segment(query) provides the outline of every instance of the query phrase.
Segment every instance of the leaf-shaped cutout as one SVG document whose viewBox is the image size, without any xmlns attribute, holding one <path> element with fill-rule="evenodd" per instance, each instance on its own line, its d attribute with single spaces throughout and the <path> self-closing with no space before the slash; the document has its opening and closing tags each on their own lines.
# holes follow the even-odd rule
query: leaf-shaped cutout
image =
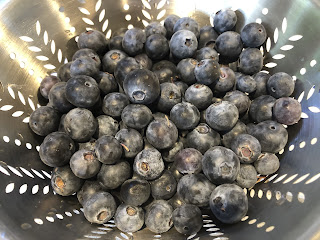
<svg viewBox="0 0 320 240">
<path fill-rule="evenodd" d="M 93 21 L 87 18 L 82 18 L 83 21 L 89 25 L 94 25 Z"/>
<path fill-rule="evenodd" d="M 26 184 L 24 184 L 20 186 L 19 191 L 20 194 L 24 194 L 27 190 L 28 185 Z"/>
<path fill-rule="evenodd" d="M 101 21 L 103 20 L 105 16 L 105 12 L 106 12 L 104 8 L 100 13 L 99 16 L 99 22 L 103 22 Z"/>
<path fill-rule="evenodd" d="M 0 110 L 3 111 L 8 111 L 12 109 L 14 107 L 11 105 L 5 105 L 1 107 Z"/>
<path fill-rule="evenodd" d="M 95 6 L 95 11 L 98 12 L 101 7 L 102 3 L 102 1 L 100 0 L 98 0 Z"/>
<path fill-rule="evenodd" d="M 164 16 L 166 12 L 166 10 L 164 9 L 162 10 L 161 10 L 157 16 L 157 20 L 159 20 L 164 17 Z"/>
<path fill-rule="evenodd" d="M 309 91 L 307 95 L 307 99 L 306 97 L 307 100 L 311 98 L 311 97 L 315 91 L 315 85 L 313 85 L 311 89 Z"/>
<path fill-rule="evenodd" d="M 43 193 L 44 195 L 48 194 L 50 189 L 48 185 L 43 188 Z"/>
<path fill-rule="evenodd" d="M 30 98 L 31 97 L 28 97 L 28 101 L 29 105 L 32 110 L 35 110 L 35 106 L 33 102 Z"/>
<path fill-rule="evenodd" d="M 129 237 L 123 233 L 121 231 L 120 235 L 122 236 L 122 238 L 129 240 Z"/>
<path fill-rule="evenodd" d="M 38 171 L 34 169 L 31 168 L 32 172 L 40 178 L 43 179 L 45 179 L 42 174 Z"/>
<path fill-rule="evenodd" d="M 36 24 L 36 32 L 38 36 L 40 35 L 41 31 L 41 26 L 39 21 L 37 21 Z"/>
<path fill-rule="evenodd" d="M 168 0 L 162 0 L 158 3 L 157 8 L 158 9 L 164 8 L 163 7 L 167 1 Z"/>
<path fill-rule="evenodd" d="M 286 51 L 290 50 L 295 46 L 291 45 L 285 45 L 280 48 L 281 50 Z"/>
<path fill-rule="evenodd" d="M 290 37 L 289 40 L 292 41 L 296 41 L 300 40 L 303 36 L 301 35 L 294 35 Z"/>
<path fill-rule="evenodd" d="M 271 62 L 268 63 L 264 65 L 268 68 L 273 68 L 278 65 L 276 64 L 278 63 Z"/>
<path fill-rule="evenodd" d="M 309 110 L 314 113 L 319 113 L 320 111 L 320 109 L 318 107 L 314 106 L 311 106 L 307 108 L 309 109 Z"/>
<path fill-rule="evenodd" d="M 151 7 L 149 3 L 147 3 L 149 2 L 145 0 L 141 0 L 144 6 L 145 7 L 149 9 L 151 9 Z"/>
<path fill-rule="evenodd" d="M 214 26 L 214 21 L 213 23 L 214 20 L 213 15 L 210 15 L 210 19 L 209 19 L 211 27 L 212 26 Z"/>
<path fill-rule="evenodd" d="M 301 68 L 300 70 L 300 74 L 303 75 L 306 73 L 306 68 Z"/>
<path fill-rule="evenodd" d="M 282 24 L 282 32 L 285 33 L 287 28 L 287 20 L 288 19 L 284 18 Z"/>
<path fill-rule="evenodd" d="M 19 90 L 18 92 L 18 96 L 22 104 L 25 105 L 26 103 L 25 99 L 21 92 Z"/>
<path fill-rule="evenodd" d="M 29 119 L 31 118 L 27 117 L 23 119 L 22 122 L 27 123 L 29 123 Z"/>
<path fill-rule="evenodd" d="M 271 43 L 270 36 L 267 40 L 266 45 L 266 51 L 269 52 L 271 48 Z"/>
<path fill-rule="evenodd" d="M 109 29 L 106 35 L 106 38 L 109 39 L 110 39 L 112 32 L 112 31 L 113 30 Z"/>
<path fill-rule="evenodd" d="M 55 53 L 56 45 L 55 47 L 55 42 L 53 39 L 51 42 L 51 51 L 53 55 Z"/>
<path fill-rule="evenodd" d="M 31 178 L 35 178 L 34 177 L 29 171 L 22 167 L 20 167 L 20 171 L 21 169 L 23 173 Z"/>
<path fill-rule="evenodd" d="M 161 23 L 159 24 L 164 25 L 164 20 L 163 20 L 159 22 Z"/>
<path fill-rule="evenodd" d="M 9 183 L 6 187 L 5 192 L 7 193 L 11 193 L 14 189 L 14 185 L 16 184 L 13 183 Z"/>
<path fill-rule="evenodd" d="M 90 27 L 86 27 L 86 31 L 89 31 L 94 29 Z"/>
<path fill-rule="evenodd" d="M 316 60 L 312 60 L 310 63 L 310 66 L 313 67 L 317 64 L 317 61 Z"/>
<path fill-rule="evenodd" d="M 9 85 L 8 87 L 8 91 L 10 95 L 14 100 L 15 98 L 15 94 L 13 90 Z"/>
<path fill-rule="evenodd" d="M 278 60 L 281 59 L 285 57 L 285 55 L 281 54 L 277 54 L 275 55 L 271 58 L 276 59 Z"/>
<path fill-rule="evenodd" d="M 80 11 L 81 12 L 86 15 L 90 15 L 90 12 L 86 9 L 82 7 L 78 7 L 78 8 Z"/>
<path fill-rule="evenodd" d="M 56 67 L 54 65 L 50 64 L 48 64 L 44 65 L 45 68 L 51 70 L 55 69 Z"/>
<path fill-rule="evenodd" d="M 256 21 L 256 23 L 261 24 L 262 22 L 261 18 L 257 18 Z"/>
<path fill-rule="evenodd" d="M 146 10 L 142 10 L 143 15 L 148 19 L 151 20 L 151 16 Z"/>
<path fill-rule="evenodd" d="M 65 64 L 68 63 L 68 59 L 66 57 L 64 61 Z"/>
<path fill-rule="evenodd" d="M 305 92 L 303 91 L 299 96 L 297 100 L 297 101 L 301 103 L 302 99 L 303 99 L 304 95 Z"/>
<path fill-rule="evenodd" d="M 302 112 L 301 114 L 301 118 L 305 118 L 304 119 L 308 118 L 308 115 L 306 113 Z"/>
<path fill-rule="evenodd" d="M 36 194 L 39 190 L 39 185 L 34 185 L 32 188 L 32 192 L 31 190 L 32 194 Z"/>
<path fill-rule="evenodd" d="M 44 33 L 44 37 L 43 35 L 44 39 L 44 42 L 46 46 L 48 43 L 48 34 L 46 30 Z"/>
<path fill-rule="evenodd" d="M 27 36 L 20 36 L 20 39 L 26 42 L 32 42 L 33 40 L 33 39 Z"/>
<path fill-rule="evenodd" d="M 102 32 L 105 32 L 108 26 L 109 21 L 108 20 L 107 18 L 106 20 L 103 24 L 102 28 Z"/>
<path fill-rule="evenodd" d="M 60 48 L 58 51 L 57 57 L 59 62 L 61 63 L 62 59 L 62 52 Z"/>
<path fill-rule="evenodd" d="M 23 175 L 15 168 L 11 166 L 7 165 L 8 169 L 16 175 L 20 177 L 23 177 Z"/>
<path fill-rule="evenodd" d="M 24 112 L 22 111 L 17 111 L 13 113 L 12 116 L 15 117 L 21 117 L 19 116 L 23 115 Z"/>
<path fill-rule="evenodd" d="M 33 52 L 40 52 L 41 50 L 41 49 L 35 46 L 31 46 L 27 48 Z"/>
<path fill-rule="evenodd" d="M 1 172 L 6 175 L 10 176 L 10 174 L 4 167 L 0 166 L 0 172 Z"/>
<path fill-rule="evenodd" d="M 150 24 L 145 20 L 142 20 L 143 25 L 146 27 Z"/>
<path fill-rule="evenodd" d="M 37 59 L 41 61 L 47 61 L 50 59 L 48 57 L 44 56 L 36 56 Z"/>
<path fill-rule="evenodd" d="M 277 43 L 278 38 L 279 34 L 278 28 L 276 28 L 274 32 L 274 36 L 273 37 L 274 39 L 274 43 Z"/>
</svg>

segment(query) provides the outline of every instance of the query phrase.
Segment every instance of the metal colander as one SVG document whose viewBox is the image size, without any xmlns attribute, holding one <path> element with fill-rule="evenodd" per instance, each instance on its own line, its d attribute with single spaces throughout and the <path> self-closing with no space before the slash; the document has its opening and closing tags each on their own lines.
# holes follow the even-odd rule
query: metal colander
<svg viewBox="0 0 320 240">
<path fill-rule="evenodd" d="M 118 240 L 135 239 L 186 239 L 190 240 L 203 239 L 303 239 L 320 239 L 320 204 L 319 200 L 320 162 L 319 138 L 320 134 L 319 79 L 320 45 L 319 38 L 320 0 L 237 1 L 171 0 L 119 0 L 115 1 L 99 0 L 1 0 L 0 5 L 0 150 L 0 239 L 71 239 L 114 239 Z M 224 225 L 215 220 L 209 211 L 203 216 L 204 222 L 203 228 L 198 234 L 191 236 L 182 236 L 172 229 L 167 233 L 158 236 L 146 229 L 134 234 L 118 232 L 112 220 L 101 226 L 88 223 L 84 218 L 81 207 L 74 196 L 66 198 L 55 195 L 50 185 L 50 169 L 39 160 L 38 152 L 42 139 L 31 132 L 28 126 L 28 119 L 32 111 L 43 103 L 38 103 L 38 89 L 41 79 L 48 74 L 54 74 L 61 64 L 70 60 L 76 48 L 77 36 L 86 29 L 93 28 L 104 32 L 109 39 L 113 31 L 121 27 L 138 27 L 142 28 L 152 21 L 163 21 L 166 16 L 173 13 L 183 16 L 190 16 L 196 19 L 202 26 L 212 24 L 212 13 L 227 7 L 231 7 L 238 12 L 238 32 L 246 23 L 253 22 L 263 23 L 269 33 L 266 43 L 261 49 L 264 53 L 264 70 L 271 73 L 282 71 L 291 74 L 296 81 L 296 88 L 294 96 L 302 105 L 302 120 L 297 124 L 289 128 L 289 141 L 285 149 L 280 151 L 281 167 L 276 174 L 261 179 L 259 184 L 247 191 L 249 202 L 249 213 L 240 223 L 233 225 Z"/>
</svg>

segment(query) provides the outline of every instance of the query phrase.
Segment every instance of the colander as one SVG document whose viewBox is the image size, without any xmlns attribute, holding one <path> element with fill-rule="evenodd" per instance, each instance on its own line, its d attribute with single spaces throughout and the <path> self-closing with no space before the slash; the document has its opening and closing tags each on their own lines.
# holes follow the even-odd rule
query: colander
<svg viewBox="0 0 320 240">
<path fill-rule="evenodd" d="M 0 239 L 41 239 L 65 239 L 69 240 L 106 239 L 126 240 L 131 239 L 186 239 L 190 240 L 263 239 L 320 239 L 320 183 L 320 150 L 319 146 L 320 128 L 319 85 L 320 37 L 320 0 L 242 1 L 164 0 L 68 0 L 0 0 L 0 9 L 0 163 Z M 262 22 L 269 34 L 266 43 L 261 49 L 264 54 L 264 70 L 272 74 L 281 70 L 291 74 L 296 81 L 296 88 L 294 96 L 302 105 L 302 120 L 297 124 L 288 128 L 289 134 L 289 141 L 286 147 L 279 152 L 281 167 L 277 173 L 265 178 L 261 177 L 258 184 L 252 189 L 246 190 L 249 200 L 249 212 L 239 223 L 234 225 L 224 225 L 215 220 L 209 210 L 203 214 L 204 224 L 201 232 L 191 236 L 182 236 L 172 229 L 167 233 L 158 236 L 146 229 L 133 234 L 123 233 L 116 229 L 113 219 L 103 225 L 90 224 L 84 218 L 81 207 L 74 196 L 66 198 L 55 195 L 50 185 L 50 169 L 39 160 L 38 152 L 42 139 L 31 132 L 28 126 L 29 116 L 34 109 L 45 103 L 38 101 L 38 88 L 42 78 L 49 74 L 55 74 L 60 65 L 71 60 L 73 53 L 76 49 L 77 35 L 89 28 L 101 30 L 109 39 L 115 29 L 138 27 L 142 28 L 152 21 L 163 21 L 167 15 L 191 16 L 197 20 L 201 26 L 212 24 L 213 13 L 228 6 L 237 11 L 238 19 L 237 32 L 248 22 Z"/>
</svg>

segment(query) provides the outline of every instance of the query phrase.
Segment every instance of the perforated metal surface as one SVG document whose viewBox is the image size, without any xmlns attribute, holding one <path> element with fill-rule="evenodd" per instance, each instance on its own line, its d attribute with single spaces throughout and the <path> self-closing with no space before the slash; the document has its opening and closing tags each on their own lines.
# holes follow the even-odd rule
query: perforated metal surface
<svg viewBox="0 0 320 240">
<path fill-rule="evenodd" d="M 0 1 L 0 117 L 0 230 L 2 239 L 58 239 L 108 239 L 234 239 L 320 239 L 319 225 L 320 201 L 319 203 L 320 157 L 319 139 L 320 135 L 319 81 L 320 43 L 318 39 L 320 34 L 319 21 L 320 2 L 316 0 L 310 1 L 301 0 L 261 1 L 209 1 L 197 0 L 193 1 L 179 0 L 172 1 L 160 0 L 124 0 L 118 1 L 88 0 L 58 1 L 48 0 L 14 0 L 12 1 Z M 42 139 L 31 132 L 28 127 L 28 116 L 38 105 L 37 90 L 41 80 L 46 74 L 54 74 L 59 65 L 70 60 L 76 48 L 76 37 L 87 28 L 98 29 L 110 37 L 113 31 L 121 27 L 143 27 L 152 21 L 163 21 L 166 16 L 173 13 L 183 16 L 192 16 L 203 26 L 212 23 L 212 13 L 226 7 L 236 8 L 239 21 L 237 27 L 239 31 L 247 22 L 262 22 L 268 31 L 268 39 L 263 49 L 265 56 L 265 70 L 271 73 L 284 71 L 292 75 L 297 82 L 294 97 L 302 103 L 303 118 L 297 125 L 288 128 L 289 134 L 289 142 L 285 149 L 280 151 L 281 167 L 277 174 L 263 180 L 252 189 L 247 191 L 249 199 L 249 212 L 241 223 L 229 226 L 218 224 L 208 210 L 208 215 L 204 215 L 204 228 L 195 236 L 182 236 L 173 229 L 162 235 L 155 235 L 147 230 L 132 234 L 125 234 L 118 231 L 112 221 L 102 226 L 89 224 L 85 219 L 75 197 L 63 198 L 54 194 L 50 185 L 50 169 L 41 163 L 38 156 L 38 150 Z"/>
</svg>

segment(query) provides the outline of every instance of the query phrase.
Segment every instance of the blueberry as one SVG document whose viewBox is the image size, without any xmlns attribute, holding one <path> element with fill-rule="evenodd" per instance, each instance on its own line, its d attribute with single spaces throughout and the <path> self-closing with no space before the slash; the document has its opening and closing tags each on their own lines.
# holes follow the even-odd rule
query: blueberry
<svg viewBox="0 0 320 240">
<path fill-rule="evenodd" d="M 270 77 L 270 75 L 266 73 L 262 72 L 260 72 L 254 75 L 254 79 L 256 82 L 256 90 L 253 96 L 253 98 L 256 98 L 262 95 L 267 95 L 267 82 Z"/>
<path fill-rule="evenodd" d="M 195 77 L 194 70 L 196 67 L 198 63 L 195 59 L 189 58 L 185 59 L 183 59 L 179 62 L 177 66 L 177 70 L 179 74 L 182 81 L 189 85 L 192 84 L 196 83 L 196 79 Z"/>
<path fill-rule="evenodd" d="M 148 148 L 150 149 L 145 149 L 138 153 L 134 160 L 133 167 L 134 172 L 141 176 L 142 177 L 147 180 L 153 180 L 159 177 L 160 176 L 164 169 L 164 163 L 160 152 L 157 150 L 153 148 Z"/>
<path fill-rule="evenodd" d="M 247 129 L 249 134 L 257 138 L 261 145 L 261 151 L 264 152 L 277 153 L 282 149 L 284 148 L 288 140 L 288 133 L 286 129 L 280 124 L 276 122 L 269 120 L 268 121 L 264 121 Z"/>
<path fill-rule="evenodd" d="M 123 37 L 127 31 L 129 29 L 125 28 L 120 28 L 112 32 L 112 37 L 117 37 L 118 36 Z"/>
<path fill-rule="evenodd" d="M 137 207 L 126 204 L 125 205 L 124 203 L 119 206 L 118 207 L 114 217 L 115 224 L 120 231 L 125 232 L 130 232 L 130 233 L 139 231 L 143 226 L 144 224 L 144 215 L 145 217 L 144 211 L 141 207 Z"/>
<path fill-rule="evenodd" d="M 119 131 L 118 132 L 115 136 L 116 139 L 120 142 L 124 149 L 124 157 L 129 158 L 134 158 L 143 148 L 143 139 L 141 135 L 137 130 L 133 129 L 123 129 Z"/>
<path fill-rule="evenodd" d="M 151 188 L 151 193 L 153 198 L 157 200 L 160 199 L 168 200 L 169 199 L 176 193 L 177 185 L 176 179 L 175 178 L 171 172 L 167 170 L 165 170 L 161 176 L 157 179 L 150 182 Z"/>
<path fill-rule="evenodd" d="M 185 95 L 185 99 L 188 103 L 189 102 L 195 106 L 200 110 L 203 110 L 210 106 L 213 96 L 213 94 L 211 90 L 208 86 L 201 84 L 197 84 L 199 83 L 192 85 L 186 90 Z"/>
<path fill-rule="evenodd" d="M 52 87 L 49 93 L 49 102 L 51 103 L 52 107 L 56 109 L 61 113 L 66 113 L 75 107 L 66 99 L 66 94 L 65 96 L 66 90 L 66 82 L 58 82 Z"/>
<path fill-rule="evenodd" d="M 233 70 L 231 68 L 227 67 L 220 67 L 220 76 L 218 80 L 214 84 L 214 89 L 219 92 L 226 92 L 232 90 L 235 84 L 236 80 L 235 74 Z"/>
<path fill-rule="evenodd" d="M 98 160 L 94 152 L 93 151 L 89 151 L 85 149 L 83 149 L 74 153 L 70 160 L 70 167 L 73 173 L 78 177 L 82 179 L 86 179 L 91 178 L 97 175 L 97 174 L 100 170 L 101 166 L 101 164 Z"/>
<path fill-rule="evenodd" d="M 202 158 L 202 153 L 197 150 L 193 148 L 186 148 L 176 153 L 175 158 L 174 164 L 176 165 L 176 169 L 182 174 L 187 174 L 200 173 L 202 170 L 202 162 L 201 164 Z"/>
<path fill-rule="evenodd" d="M 160 84 L 166 82 L 172 82 L 176 79 L 178 74 L 177 69 L 177 67 L 172 62 L 165 60 L 163 60 L 153 65 L 152 70 L 156 75 L 160 83 Z"/>
<path fill-rule="evenodd" d="M 135 58 L 137 62 L 141 67 L 142 68 L 150 70 L 152 69 L 152 65 L 153 65 L 152 61 L 148 56 L 147 54 L 143 53 L 138 55 L 137 55 L 133 58 Z"/>
<path fill-rule="evenodd" d="M 99 77 L 99 82 L 98 86 L 102 93 L 104 94 L 108 94 L 112 92 L 117 92 L 119 89 L 118 83 L 116 82 L 115 78 L 112 74 L 105 72 L 100 72 Z"/>
<path fill-rule="evenodd" d="M 96 30 L 89 30 L 84 32 L 79 35 L 78 44 L 79 49 L 88 48 L 93 50 L 99 54 L 101 55 L 105 53 L 107 51 L 108 47 L 108 43 L 106 38 L 104 34 L 103 33 Z"/>
<path fill-rule="evenodd" d="M 267 35 L 266 30 L 262 24 L 256 23 L 249 23 L 242 29 L 241 34 L 241 39 L 245 47 L 250 47 L 254 48 L 259 47 L 266 41 Z"/>
<path fill-rule="evenodd" d="M 296 100 L 292 98 L 287 97 L 283 97 L 276 100 L 273 108 L 273 113 L 277 121 L 280 123 L 288 125 L 292 125 L 296 123 L 300 120 L 301 116 L 301 104 Z"/>
<path fill-rule="evenodd" d="M 144 29 L 147 38 L 152 35 L 155 34 L 159 34 L 165 37 L 166 37 L 167 31 L 166 29 L 161 23 L 157 22 L 151 22 L 145 29 L 145 31 Z"/>
<path fill-rule="evenodd" d="M 213 27 L 209 26 L 205 26 L 200 29 L 200 33 L 199 40 L 198 49 L 200 49 L 204 47 L 209 47 L 214 48 L 216 39 L 217 39 L 218 35 L 218 34 Z"/>
<path fill-rule="evenodd" d="M 124 203 L 135 206 L 139 206 L 146 202 L 149 199 L 151 190 L 150 189 L 150 185 L 148 181 L 141 179 L 129 179 L 124 182 L 121 187 L 120 192 L 121 199 L 122 199 Z"/>
<path fill-rule="evenodd" d="M 56 83 L 60 82 L 60 79 L 54 76 L 50 76 L 52 75 L 48 76 L 45 76 L 47 77 L 43 78 L 40 84 L 39 90 L 41 95 L 45 98 L 48 99 L 49 95 L 49 93 L 51 89 Z"/>
<path fill-rule="evenodd" d="M 220 60 L 227 63 L 233 62 L 237 60 L 240 55 L 242 51 L 243 47 L 240 36 L 241 35 L 237 33 L 232 31 L 228 31 L 223 33 L 216 39 L 216 43 L 215 47 L 218 52 L 219 54 L 220 52 Z"/>
<path fill-rule="evenodd" d="M 187 90 L 189 86 L 185 82 L 179 81 L 174 82 L 174 83 L 179 89 L 182 97 L 182 101 L 184 99 L 186 90 Z"/>
<path fill-rule="evenodd" d="M 249 108 L 251 103 L 249 97 L 244 93 L 240 91 L 236 90 L 233 91 L 229 92 L 223 97 L 224 102 L 225 101 L 228 101 L 232 103 L 238 108 L 239 114 L 240 115 L 241 115 L 247 112 Z"/>
<path fill-rule="evenodd" d="M 227 132 L 225 132 L 222 134 L 222 138 L 221 138 L 223 146 L 229 148 L 231 147 L 231 143 L 236 136 L 243 133 L 247 133 L 246 126 L 244 123 L 239 120 L 238 120 L 236 124 L 232 129 Z"/>
<path fill-rule="evenodd" d="M 241 54 L 240 53 L 239 62 L 240 62 L 239 66 L 240 72 L 244 73 L 245 74 L 252 75 L 257 73 L 262 69 L 263 63 L 263 58 L 262 54 L 259 49 L 255 48 L 248 48 L 244 50 L 243 50 Z"/>
<path fill-rule="evenodd" d="M 174 105 L 181 102 L 181 92 L 179 88 L 174 84 L 172 83 L 166 82 L 161 84 L 160 85 L 160 96 L 158 100 L 157 101 L 157 109 L 162 112 L 170 112 L 170 111 Z"/>
<path fill-rule="evenodd" d="M 153 232 L 158 234 L 163 233 L 169 231 L 172 226 L 173 226 L 172 217 L 173 208 L 172 207 L 167 201 L 163 200 L 155 200 L 155 201 L 151 203 L 146 212 L 145 219 L 145 223 L 148 229 Z"/>
<path fill-rule="evenodd" d="M 135 104 L 128 104 L 123 110 L 121 116 L 122 121 L 126 124 L 125 125 L 131 128 L 138 129 L 142 129 L 146 127 L 153 118 L 151 110 L 146 106 L 145 105 Z"/>
<path fill-rule="evenodd" d="M 247 75 L 239 74 L 236 81 L 236 89 L 245 93 L 252 94 L 255 92 L 256 88 L 256 83 L 253 77 Z"/>
<path fill-rule="evenodd" d="M 77 192 L 77 198 L 80 204 L 82 205 L 93 195 L 98 192 L 104 191 L 104 189 L 97 181 L 87 180 L 86 180 L 83 185 L 81 189 Z"/>
<path fill-rule="evenodd" d="M 162 151 L 162 156 L 164 161 L 169 162 L 174 162 L 174 158 L 177 153 L 184 148 L 184 146 L 183 142 L 179 141 L 177 141 L 170 149 L 166 149 Z"/>
<path fill-rule="evenodd" d="M 282 72 L 280 72 L 275 74 L 270 77 L 267 83 L 267 88 L 270 95 L 276 98 L 287 97 L 289 97 L 293 93 L 295 85 L 295 83 L 291 76 L 286 73 Z"/>
<path fill-rule="evenodd" d="M 131 56 L 138 55 L 136 54 L 142 53 L 144 46 L 145 41 L 146 43 L 146 33 L 141 29 L 137 28 L 133 28 L 128 30 L 127 31 L 123 37 L 122 46 L 126 53 Z"/>
<path fill-rule="evenodd" d="M 276 101 L 277 100 L 273 97 L 269 95 L 262 95 L 253 100 L 250 106 L 249 113 L 250 116 L 253 121 L 258 123 L 261 122 L 268 120 L 272 120 L 272 109 Z"/>
<path fill-rule="evenodd" d="M 181 30 L 174 33 L 170 41 L 170 50 L 173 56 L 174 57 L 178 59 L 190 58 L 193 57 L 197 49 L 198 45 L 198 43 L 196 35 L 192 32 L 187 30 Z"/>
<path fill-rule="evenodd" d="M 101 163 L 108 164 L 114 164 L 119 161 L 121 157 L 123 152 L 122 147 L 119 142 L 116 138 L 112 136 L 108 136 L 104 135 L 97 140 L 95 146 L 95 151 L 97 158 Z"/>
<path fill-rule="evenodd" d="M 211 59 L 204 59 L 206 60 L 201 60 L 197 65 L 194 71 L 195 76 L 198 83 L 204 84 L 206 85 L 210 85 L 220 78 L 220 68 L 218 62 Z"/>
<path fill-rule="evenodd" d="M 126 77 L 123 84 L 123 88 L 129 99 L 132 103 L 143 104 L 150 104 L 155 101 L 158 97 L 160 93 L 160 84 L 158 79 L 156 75 L 152 72 L 146 69 L 138 69 L 140 70 L 135 70 L 129 73 Z"/>
<path fill-rule="evenodd" d="M 164 36 L 160 34 L 151 34 L 147 39 L 145 45 L 145 50 L 147 55 L 153 60 L 160 60 L 164 59 L 168 54 L 169 56 L 169 44 L 165 36 Z"/>
<path fill-rule="evenodd" d="M 258 157 L 257 161 L 254 162 L 254 165 L 258 173 L 262 175 L 267 175 L 275 173 L 279 168 L 280 167 L 280 163 L 278 158 L 275 154 L 271 153 L 264 152 Z"/>
<path fill-rule="evenodd" d="M 116 136 L 114 135 L 118 132 L 119 126 L 119 125 L 118 121 L 117 121 L 111 117 L 106 115 L 101 115 L 96 118 L 97 120 L 98 125 L 95 133 L 95 137 L 98 138 L 99 138 L 105 135 L 110 136 Z"/>
<path fill-rule="evenodd" d="M 201 210 L 197 206 L 189 204 L 187 204 L 177 208 L 173 211 L 173 218 L 172 216 L 174 226 L 177 231 L 182 234 L 189 235 L 195 234 L 200 231 L 201 227 L 202 229 L 203 222 Z"/>
<path fill-rule="evenodd" d="M 185 17 L 178 19 L 174 26 L 174 28 L 173 30 L 175 33 L 181 30 L 187 30 L 193 32 L 195 34 L 196 38 L 199 38 L 200 32 L 198 23 L 193 19 L 188 17 Z"/>
<path fill-rule="evenodd" d="M 69 196 L 77 192 L 81 187 L 83 183 L 83 180 L 75 176 L 68 165 L 60 167 L 55 167 L 52 172 L 51 177 L 51 185 L 54 191 L 58 194 L 62 196 Z"/>
<path fill-rule="evenodd" d="M 228 31 L 233 30 L 237 22 L 237 18 L 236 14 L 233 10 L 229 9 L 224 9 L 226 10 L 221 10 L 216 13 L 214 17 L 214 22 L 213 20 L 215 30 L 216 30 L 221 33 Z"/>
<path fill-rule="evenodd" d="M 224 184 L 215 188 L 210 197 L 210 206 L 211 210 L 217 219 L 224 223 L 230 224 L 238 222 L 245 216 L 248 210 L 248 199 L 242 188 L 234 184 Z"/>
<path fill-rule="evenodd" d="M 31 113 L 29 121 L 29 125 L 32 131 L 38 135 L 42 136 L 46 136 L 52 132 L 57 131 L 59 126 L 60 120 L 60 116 L 58 112 L 58 111 L 51 107 L 45 106 L 41 106 L 41 107 L 36 109 Z"/>
<path fill-rule="evenodd" d="M 217 51 L 212 48 L 208 47 L 204 47 L 198 50 L 197 51 L 195 55 L 196 60 L 199 61 L 206 59 L 211 59 L 215 61 L 219 61 L 219 57 Z"/>
<path fill-rule="evenodd" d="M 128 74 L 129 73 L 134 70 L 139 69 L 140 69 L 140 65 L 139 64 L 135 58 L 128 57 L 124 59 L 123 59 L 117 63 L 117 64 L 114 71 L 114 75 L 117 81 L 121 87 L 123 86 L 123 82 Z"/>
<path fill-rule="evenodd" d="M 226 131 L 230 130 L 234 127 L 238 120 L 239 116 L 239 112 L 237 108 L 233 103 L 227 101 L 223 101 L 221 102 L 215 103 L 209 106 L 206 111 L 206 120 L 208 125 L 213 129 L 217 131 Z"/>
<path fill-rule="evenodd" d="M 257 180 L 257 172 L 254 166 L 250 164 L 240 164 L 240 169 L 236 179 L 236 183 L 241 187 L 250 189 L 251 188 L 256 184 Z"/>
<path fill-rule="evenodd" d="M 168 200 L 168 202 L 173 208 L 174 209 L 175 209 L 182 206 L 186 204 L 182 198 L 180 197 L 178 193 L 176 193 L 173 197 Z"/>
<path fill-rule="evenodd" d="M 261 153 L 261 146 L 258 140 L 254 137 L 248 134 L 239 134 L 233 141 L 231 145 L 231 149 L 236 153 L 241 163 L 251 163 L 257 160 L 257 159 Z"/>
<path fill-rule="evenodd" d="M 110 116 L 113 117 L 120 117 L 123 110 L 126 106 L 130 103 L 127 96 L 125 94 L 117 92 L 107 94 L 104 98 L 103 101 L 102 109 L 105 114 Z"/>
<path fill-rule="evenodd" d="M 177 128 L 181 130 L 189 130 L 195 128 L 199 122 L 200 118 L 200 113 L 198 109 L 193 104 L 186 102 L 176 104 L 171 110 L 170 113 L 170 118 Z"/>
<path fill-rule="evenodd" d="M 78 58 L 72 62 L 71 66 L 70 67 L 70 73 L 71 77 L 82 75 L 90 76 L 94 78 L 98 76 L 100 68 L 101 63 L 100 58 L 92 57 L 85 56 L 85 57 Z"/>
<path fill-rule="evenodd" d="M 123 51 L 122 42 L 123 41 L 123 37 L 121 36 L 115 36 L 111 38 L 108 43 L 109 50 L 119 50 Z"/>
<path fill-rule="evenodd" d="M 82 143 L 78 143 L 79 147 L 78 151 L 79 150 L 85 149 L 90 151 L 94 151 L 96 143 L 96 139 L 93 138 L 91 139 L 87 142 Z"/>
<path fill-rule="evenodd" d="M 67 134 L 74 140 L 80 142 L 84 142 L 89 141 L 95 132 L 97 127 L 97 122 L 90 110 L 80 108 L 76 108 L 68 112 L 65 118 L 64 123 L 64 129 Z"/>
<path fill-rule="evenodd" d="M 70 73 L 70 69 L 72 62 L 68 62 L 70 63 L 66 63 L 60 66 L 60 68 L 58 70 L 58 78 L 62 81 L 67 82 L 71 77 Z"/>
<path fill-rule="evenodd" d="M 240 168 L 240 163 L 239 159 L 235 153 L 231 150 L 221 146 L 217 146 L 209 149 L 204 155 L 202 161 L 203 167 L 203 171 L 207 178 L 212 182 L 217 185 L 227 183 L 231 183 L 235 180 Z"/>
<path fill-rule="evenodd" d="M 218 133 L 212 129 L 206 124 L 204 123 L 200 123 L 194 130 L 188 133 L 187 138 L 187 145 L 196 149 L 203 154 L 210 148 L 221 144 L 219 143 L 221 142 L 219 133 Z"/>
<path fill-rule="evenodd" d="M 95 63 L 97 68 L 100 69 L 101 65 L 101 61 L 98 54 L 93 50 L 88 48 L 84 48 L 75 52 L 72 58 L 72 61 L 74 61 L 79 58 L 86 57 L 88 57 L 92 59 Z"/>
<path fill-rule="evenodd" d="M 102 65 L 103 71 L 110 73 L 114 73 L 116 67 L 119 62 L 123 59 L 127 57 L 127 54 L 120 50 L 111 50 L 107 52 L 102 59 Z"/>
<path fill-rule="evenodd" d="M 166 36 L 169 40 L 170 39 L 174 32 L 173 28 L 174 28 L 175 23 L 181 18 L 176 15 L 172 14 L 172 15 L 167 16 L 164 21 L 164 26 L 166 29 Z"/>
<path fill-rule="evenodd" d="M 97 176 L 98 181 L 104 188 L 109 189 L 115 189 L 122 185 L 126 180 L 130 178 L 131 174 L 131 168 L 129 163 L 125 161 L 121 161 L 121 162 L 111 165 L 102 164 L 102 166 Z"/>
<path fill-rule="evenodd" d="M 185 175 L 179 180 L 177 188 L 177 192 L 184 202 L 191 204 L 193 204 L 199 207 L 204 207 L 209 205 L 209 199 L 210 195 L 215 188 L 215 185 L 208 180 L 205 176 L 204 174 L 199 173 L 197 174 L 189 174 Z"/>
<path fill-rule="evenodd" d="M 53 132 L 46 136 L 44 140 L 40 146 L 39 154 L 42 161 L 42 162 L 51 167 L 57 167 L 62 166 L 68 164 L 69 161 L 71 157 L 75 151 L 75 144 L 71 138 L 65 133 L 61 132 Z"/>
<path fill-rule="evenodd" d="M 102 224 L 108 222 L 114 215 L 116 211 L 117 206 L 114 198 L 110 193 L 106 192 L 98 192 L 94 194 L 84 203 L 83 209 L 84 215 L 87 220 L 92 223 Z"/>
<path fill-rule="evenodd" d="M 98 101 L 100 97 L 100 90 L 96 81 L 92 78 L 88 76 L 83 75 L 79 75 L 79 76 L 72 77 L 67 83 L 65 91 L 65 94 L 68 101 L 72 104 L 78 107 L 84 108 L 88 108 L 94 106 Z"/>
</svg>

